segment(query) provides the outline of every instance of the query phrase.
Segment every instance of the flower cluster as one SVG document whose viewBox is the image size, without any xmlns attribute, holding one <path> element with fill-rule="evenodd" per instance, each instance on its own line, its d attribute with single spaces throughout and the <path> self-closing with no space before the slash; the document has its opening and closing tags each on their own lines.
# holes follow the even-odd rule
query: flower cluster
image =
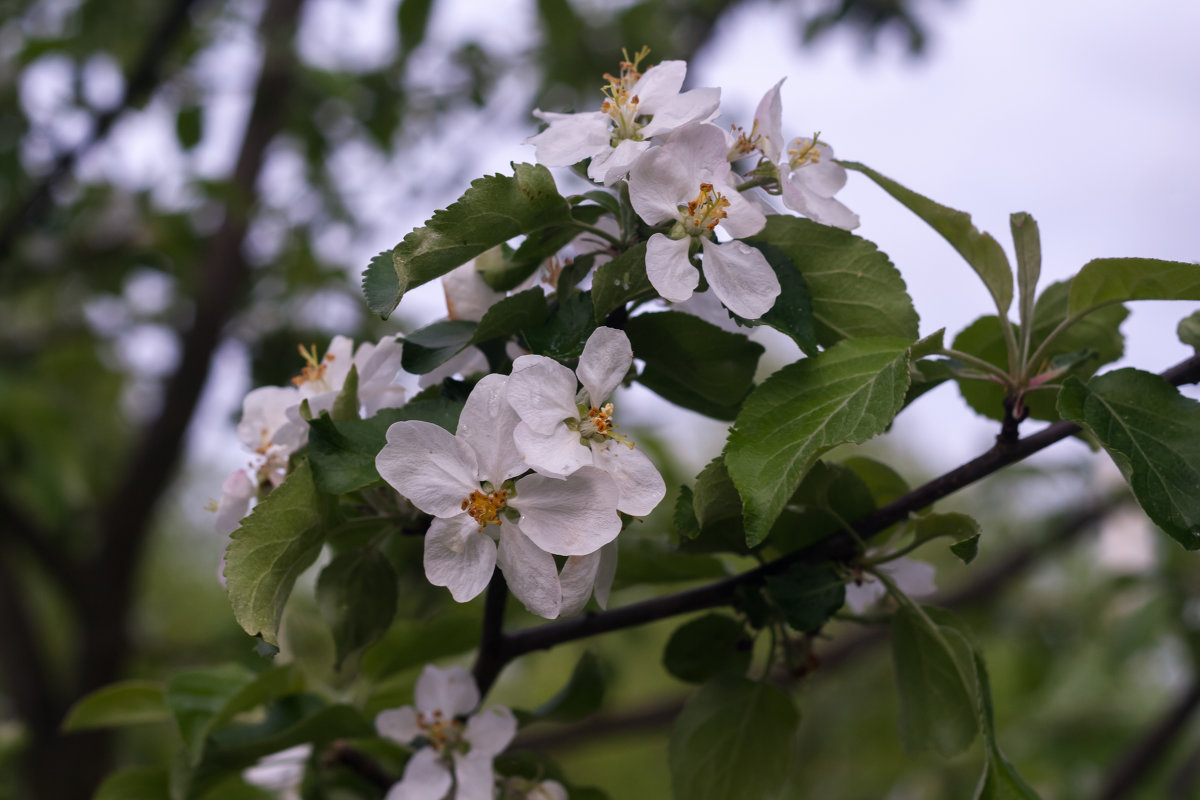
<svg viewBox="0 0 1200 800">
<path fill-rule="evenodd" d="M 535 146 L 537 161 L 548 166 L 568 166 L 589 158 L 588 177 L 609 186 L 626 180 L 633 209 L 647 225 L 661 228 L 647 242 L 646 271 L 652 286 L 666 301 L 686 302 L 701 284 L 694 258 L 700 256 L 704 278 L 723 305 L 739 317 L 755 320 L 771 310 L 781 290 L 777 276 L 760 251 L 741 241 L 761 231 L 767 221 L 762 210 L 741 192 L 756 186 L 781 197 L 784 205 L 819 222 L 848 229 L 858 226 L 858 218 L 833 196 L 846 182 L 845 169 L 834 161 L 832 149 L 816 135 L 785 141 L 782 132 L 781 81 L 769 90 L 759 104 L 749 133 L 736 126 L 729 132 L 714 124 L 721 94 L 716 88 L 681 91 L 687 63 L 673 60 L 639 71 L 647 49 L 622 62 L 619 76 L 606 75 L 605 98 L 599 111 L 570 114 L 534 112 L 549 125 L 526 142 Z M 745 182 L 733 170 L 733 163 L 758 155 L 758 161 Z M 725 239 L 718 242 L 715 232 L 719 226 Z"/>
<path fill-rule="evenodd" d="M 601 326 L 588 339 L 576 373 L 546 357 L 530 355 L 516 359 L 511 377 L 492 373 L 478 382 L 468 397 L 454 434 L 428 422 L 403 421 L 392 424 L 375 464 L 382 478 L 422 511 L 435 517 L 425 537 L 423 560 L 427 578 L 435 585 L 446 586 L 457 601 L 464 602 L 483 592 L 498 565 L 513 593 L 531 612 L 550 619 L 579 612 L 593 594 L 603 607 L 615 569 L 617 536 L 623 526 L 618 511 L 637 516 L 647 514 L 665 497 L 665 484 L 654 465 L 616 430 L 612 404 L 606 401 L 632 365 L 632 351 L 625 333 Z M 565 557 L 561 570 L 554 556 Z"/>
<path fill-rule="evenodd" d="M 352 340 L 344 336 L 335 336 L 323 357 L 314 348 L 298 347 L 305 365 L 288 386 L 267 386 L 254 389 L 245 398 L 236 434 L 250 455 L 247 464 L 234 471 L 225 481 L 217 508 L 216 529 L 225 535 L 236 529 L 249 510 L 250 501 L 261 492 L 276 488 L 286 476 L 290 457 L 307 443 L 308 425 L 300 411 L 305 403 L 311 416 L 331 410 L 352 369 L 356 372 L 358 411 L 363 417 L 371 417 L 381 409 L 402 406 L 405 401 L 407 376 L 401 368 L 401 342 L 394 336 L 385 337 L 377 343 L 363 343 L 355 350 Z"/>
</svg>

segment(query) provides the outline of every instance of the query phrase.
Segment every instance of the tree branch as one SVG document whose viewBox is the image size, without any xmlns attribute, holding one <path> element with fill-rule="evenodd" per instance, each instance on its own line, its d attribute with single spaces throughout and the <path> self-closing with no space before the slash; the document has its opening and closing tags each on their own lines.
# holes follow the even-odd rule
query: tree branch
<svg viewBox="0 0 1200 800">
<path fill-rule="evenodd" d="M 496 569 L 489 584 L 486 598 L 480 646 L 472 671 L 481 696 L 485 696 L 507 662 L 503 657 L 504 641 L 503 625 L 508 592 L 506 582 L 502 572 Z"/>
<path fill-rule="evenodd" d="M 1097 797 L 1100 800 L 1117 800 L 1130 796 L 1139 783 L 1168 752 L 1169 744 L 1182 729 L 1200 706 L 1200 680 L 1193 679 L 1192 683 L 1142 737 L 1138 740 L 1113 769 Z"/>
<path fill-rule="evenodd" d="M 741 587 L 760 584 L 767 576 L 780 573 L 797 562 L 844 561 L 854 556 L 858 546 L 854 536 L 838 534 L 754 569 L 708 585 L 606 611 L 537 626 L 507 635 L 499 648 L 506 661 L 527 653 L 599 634 L 631 627 L 690 612 L 732 603 Z M 964 487 L 1078 432 L 1079 426 L 1064 420 L 1052 424 L 1037 433 L 1011 443 L 1000 441 L 983 455 L 920 486 L 889 504 L 865 515 L 852 524 L 857 537 L 866 540 L 920 510 Z M 1161 376 L 1176 385 L 1200 381 L 1200 355 L 1195 355 L 1163 372 Z"/>
</svg>

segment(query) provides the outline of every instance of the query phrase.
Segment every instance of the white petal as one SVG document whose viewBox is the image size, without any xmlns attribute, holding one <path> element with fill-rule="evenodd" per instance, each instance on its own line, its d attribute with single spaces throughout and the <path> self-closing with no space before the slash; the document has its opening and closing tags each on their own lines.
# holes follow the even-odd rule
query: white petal
<svg viewBox="0 0 1200 800">
<path fill-rule="evenodd" d="M 478 457 L 478 474 L 481 479 L 491 481 L 498 487 L 505 479 L 521 473 L 527 469 L 520 457 L 513 442 L 513 431 L 520 419 L 506 399 L 507 375 L 489 374 L 479 381 L 470 394 L 460 415 L 456 435 L 458 439 L 467 443 Z"/>
<path fill-rule="evenodd" d="M 558 616 L 562 600 L 556 563 L 553 557 L 535 544 L 515 525 L 507 524 L 502 526 L 498 558 L 498 563 L 513 594 L 531 613 L 550 619 Z"/>
<path fill-rule="evenodd" d="M 719 185 L 714 188 L 725 198 L 729 201 L 727 217 L 720 221 L 721 228 L 733 238 L 744 238 L 752 236 L 762 230 L 766 223 L 766 216 L 755 203 L 731 186 L 725 185 Z"/>
<path fill-rule="evenodd" d="M 460 515 L 462 501 L 479 488 L 478 469 L 474 453 L 460 446 L 455 436 L 439 426 L 421 421 L 401 421 L 390 426 L 386 434 L 387 442 L 376 458 L 376 467 L 383 479 L 425 513 L 444 518 Z"/>
<path fill-rule="evenodd" d="M 650 147 L 650 142 L 626 139 L 619 142 L 616 147 L 608 147 L 597 154 L 589 165 L 588 174 L 591 179 L 610 186 L 625 178 L 632 166 Z"/>
<path fill-rule="evenodd" d="M 517 481 L 517 496 L 509 504 L 521 513 L 519 525 L 522 531 L 543 550 L 556 555 L 584 555 L 595 551 L 616 537 L 622 525 L 615 510 L 619 493 L 611 477 L 595 467 L 583 467 L 567 478 L 559 480 L 534 474 Z"/>
<path fill-rule="evenodd" d="M 241 419 L 238 424 L 236 430 L 239 440 L 253 451 L 263 444 L 271 442 L 276 431 L 288 422 L 287 409 L 298 406 L 301 401 L 300 393 L 293 387 L 265 386 L 254 389 L 244 397 Z"/>
<path fill-rule="evenodd" d="M 567 792 L 564 786 L 559 782 L 552 780 L 547 780 L 541 782 L 530 791 L 526 796 L 525 800 L 569 800 Z"/>
<path fill-rule="evenodd" d="M 755 129 L 762 138 L 759 146 L 762 153 L 773 163 L 777 163 L 781 157 L 784 141 L 782 131 L 782 114 L 780 94 L 780 89 L 784 79 L 780 79 L 771 89 L 767 91 L 756 108 L 754 119 Z"/>
<path fill-rule="evenodd" d="M 907 594 L 918 597 L 933 594 L 936 590 L 935 578 L 936 572 L 934 566 L 925 562 L 909 558 L 901 558 L 881 565 L 881 569 L 888 572 L 899 588 Z"/>
<path fill-rule="evenodd" d="M 761 252 L 739 241 L 717 244 L 704 239 L 702 243 L 704 271 L 712 290 L 731 311 L 747 319 L 757 319 L 772 308 L 781 290 L 777 277 Z"/>
<path fill-rule="evenodd" d="M 698 177 L 690 173 L 672 150 L 665 147 L 655 147 L 646 151 L 631 168 L 629 182 L 630 201 L 641 219 L 650 225 L 657 225 L 670 220 L 679 218 L 678 204 L 685 203 L 696 195 L 700 181 Z"/>
<path fill-rule="evenodd" d="M 441 280 L 449 319 L 458 320 L 479 321 L 490 307 L 505 297 L 505 293 L 493 290 L 484 280 L 475 266 L 475 261 L 471 261 L 442 276 Z"/>
<path fill-rule="evenodd" d="M 441 383 L 445 378 L 460 375 L 466 376 L 478 372 L 487 372 L 488 366 L 486 355 L 478 348 L 473 346 L 466 348 L 441 365 L 430 372 L 420 376 L 418 380 L 418 386 L 424 388 Z"/>
<path fill-rule="evenodd" d="M 639 449 L 632 449 L 618 441 L 609 438 L 602 444 L 592 445 L 592 452 L 595 465 L 609 474 L 616 484 L 619 492 L 617 510 L 637 517 L 647 516 L 662 500 L 666 494 L 665 482 L 652 461 Z"/>
<path fill-rule="evenodd" d="M 525 144 L 532 144 L 536 147 L 535 156 L 539 163 L 549 166 L 570 166 L 586 158 L 592 157 L 610 146 L 609 120 L 607 115 L 600 111 L 571 114 L 560 114 L 534 111 L 536 116 L 551 123 L 547 129 L 525 140 Z"/>
<path fill-rule="evenodd" d="M 601 561 L 601 551 L 585 555 L 568 557 L 559 577 L 562 590 L 562 607 L 559 614 L 562 617 L 574 616 L 582 611 L 593 591 L 596 577 Z"/>
<path fill-rule="evenodd" d="M 464 737 L 471 746 L 471 755 L 479 753 L 491 758 L 504 750 L 514 737 L 517 729 L 517 720 L 507 707 L 495 706 L 487 708 L 472 716 L 468 719 Z"/>
<path fill-rule="evenodd" d="M 861 584 L 853 582 L 846 584 L 845 591 L 845 597 L 846 605 L 856 614 L 861 614 L 867 610 L 887 592 L 885 588 L 879 581 L 865 576 Z"/>
<path fill-rule="evenodd" d="M 466 754 L 455 752 L 453 756 L 456 785 L 454 800 L 492 800 L 495 796 L 495 780 L 491 755 L 473 752 Z"/>
<path fill-rule="evenodd" d="M 696 122 L 704 122 L 714 117 L 720 102 L 720 88 L 699 88 L 675 96 L 669 99 L 653 112 L 653 120 L 641 129 L 641 134 L 648 138 L 667 134 L 683 126 Z"/>
<path fill-rule="evenodd" d="M 847 181 L 847 173 L 844 167 L 836 162 L 832 148 L 823 143 L 818 143 L 817 148 L 820 154 L 819 160 L 815 163 L 809 163 L 801 166 L 793 172 L 793 176 L 798 177 L 806 188 L 818 195 L 825 197 L 831 197 L 844 187 Z"/>
<path fill-rule="evenodd" d="M 678 202 L 685 202 L 694 198 L 698 192 L 701 183 L 726 184 L 731 171 L 727 158 L 729 143 L 724 130 L 715 125 L 698 123 L 684 126 L 673 132 L 663 148 L 677 164 L 677 168 L 687 177 L 687 188 L 676 198 Z"/>
<path fill-rule="evenodd" d="M 376 730 L 383 736 L 401 744 L 407 744 L 423 734 L 417 722 L 417 713 L 415 708 L 411 706 L 405 706 L 400 708 L 385 710 L 377 715 L 375 721 Z"/>
<path fill-rule="evenodd" d="M 479 703 L 480 695 L 472 675 L 462 666 L 452 666 L 444 669 L 428 664 L 419 676 L 415 689 L 416 709 L 427 716 L 439 711 L 444 717 L 458 717 L 470 713 Z"/>
<path fill-rule="evenodd" d="M 688 250 L 690 246 L 690 238 L 673 240 L 661 233 L 655 233 L 648 242 L 646 256 L 646 268 L 647 276 L 655 290 L 664 298 L 672 302 L 683 302 L 691 296 L 699 282 L 699 273 L 688 258 Z"/>
<path fill-rule="evenodd" d="M 590 449 L 580 441 L 579 433 L 571 430 L 561 423 L 548 435 L 542 435 L 535 432 L 524 423 L 520 423 L 514 433 L 514 443 L 527 465 L 538 472 L 551 477 L 562 478 L 573 473 L 580 468 L 592 464 L 593 460 Z"/>
<path fill-rule="evenodd" d="M 639 97 L 639 112 L 653 115 L 663 103 L 678 95 L 685 79 L 687 66 L 686 61 L 680 60 L 668 60 L 652 66 L 640 77 L 631 90 L 630 95 Z"/>
<path fill-rule="evenodd" d="M 606 608 L 618 561 L 618 543 L 614 541 L 600 549 L 601 559 L 594 584 L 594 595 L 598 604 L 602 609 Z"/>
<path fill-rule="evenodd" d="M 575 372 L 548 357 L 527 354 L 515 360 L 507 385 L 507 400 L 522 421 L 538 434 L 547 435 L 562 427 L 566 419 L 579 419 L 579 412 L 575 402 L 577 382 Z"/>
<path fill-rule="evenodd" d="M 581 354 L 576 372 L 580 382 L 587 391 L 593 406 L 600 406 L 622 381 L 632 362 L 633 352 L 627 336 L 623 331 L 601 325 L 590 335 Z"/>
<path fill-rule="evenodd" d="M 451 519 L 435 519 L 425 536 L 423 562 L 427 578 L 434 585 L 447 587 L 457 602 L 467 602 L 481 593 L 491 579 L 496 562 L 496 546 L 491 538 L 478 530 L 478 524 L 468 515 L 460 511 L 459 516 Z"/>
<path fill-rule="evenodd" d="M 254 483 L 245 469 L 238 469 L 225 480 L 222 487 L 222 495 L 217 507 L 216 532 L 227 535 L 237 529 L 248 512 L 250 500 L 257 491 Z"/>
<path fill-rule="evenodd" d="M 823 197 L 810 190 L 800 178 L 804 171 L 797 171 L 789 178 L 781 182 L 783 203 L 788 207 L 820 223 L 851 231 L 859 225 L 859 217 L 839 201 L 831 197 Z"/>
<path fill-rule="evenodd" d="M 402 780 L 393 786 L 384 800 L 442 800 L 451 787 L 452 779 L 450 772 L 440 760 L 436 751 L 428 747 L 418 751 L 407 763 Z"/>
</svg>

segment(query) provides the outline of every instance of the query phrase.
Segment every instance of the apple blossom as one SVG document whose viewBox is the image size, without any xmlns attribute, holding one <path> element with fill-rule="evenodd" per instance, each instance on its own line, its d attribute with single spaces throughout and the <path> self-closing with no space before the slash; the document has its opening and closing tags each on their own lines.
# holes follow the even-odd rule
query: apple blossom
<svg viewBox="0 0 1200 800">
<path fill-rule="evenodd" d="M 665 496 L 665 483 L 653 463 L 624 436 L 616 432 L 617 424 L 613 421 L 614 405 L 605 402 L 621 382 L 632 363 L 632 349 L 625 332 L 602 326 L 593 332 L 586 343 L 576 372 L 545 356 L 527 355 L 515 360 L 506 398 L 521 419 L 514 432 L 514 440 L 525 461 L 539 473 L 562 478 L 585 466 L 596 466 L 612 476 L 620 493 L 617 509 L 633 516 L 648 515 Z M 583 384 L 582 392 L 577 392 L 577 384 Z"/>
<path fill-rule="evenodd" d="M 448 587 L 456 600 L 463 603 L 481 593 L 490 580 L 495 566 L 499 565 L 514 595 L 534 613 L 553 619 L 564 607 L 581 606 L 572 593 L 564 599 L 564 582 L 571 589 L 587 581 L 578 579 L 575 571 L 590 572 L 598 550 L 616 538 L 622 524 L 616 512 L 618 489 L 607 472 L 588 466 L 563 479 L 534 474 L 518 477 L 529 470 L 513 442 L 513 432 L 520 419 L 505 399 L 508 377 L 496 374 L 485 376 L 475 387 L 462 410 L 455 435 L 431 423 L 416 421 L 395 422 L 387 431 L 387 443 L 375 459 L 381 477 L 422 511 L 435 517 L 425 537 L 424 564 L 427 577 L 433 584 Z M 561 581 L 553 555 L 591 558 L 568 559 Z"/>
<path fill-rule="evenodd" d="M 536 146 L 536 160 L 548 166 L 570 166 L 584 159 L 591 158 L 588 174 L 592 180 L 611 186 L 625 177 L 634 161 L 649 148 L 651 138 L 661 136 L 690 123 L 711 120 L 715 115 L 720 96 L 720 89 L 708 88 L 681 92 L 687 66 L 685 61 L 666 61 L 640 72 L 639 64 L 650 52 L 644 48 L 631 58 L 625 56 L 618 76 L 606 75 L 605 99 L 600 111 L 569 114 L 535 111 L 535 115 L 550 124 L 545 130 L 525 141 Z"/>
<path fill-rule="evenodd" d="M 755 234 L 765 226 L 765 215 L 730 184 L 731 168 L 726 158 L 727 144 L 724 132 L 712 125 L 696 124 L 675 131 L 663 146 L 647 151 L 632 168 L 629 184 L 630 199 L 635 210 L 646 223 L 654 226 L 674 221 L 669 234 L 655 233 L 647 243 L 646 264 L 647 277 L 661 296 L 672 302 L 685 302 L 699 285 L 699 274 L 691 262 L 691 254 L 700 249 L 705 276 L 715 294 L 729 310 L 747 319 L 756 319 L 771 309 L 780 291 L 779 280 L 761 252 L 735 239 Z M 716 243 L 713 231 L 719 224 L 735 241 Z"/>
<path fill-rule="evenodd" d="M 515 735 L 517 724 L 512 712 L 504 707 L 492 707 L 473 713 L 480 700 L 480 695 L 472 677 L 464 668 L 456 666 L 444 669 L 429 665 L 424 668 L 415 686 L 414 705 L 381 712 L 376 718 L 376 727 L 381 735 L 405 745 L 420 745 L 408 762 L 401 780 L 390 788 L 385 800 L 437 800 L 448 797 L 454 800 L 492 800 L 495 794 L 494 757 L 504 750 Z"/>
</svg>

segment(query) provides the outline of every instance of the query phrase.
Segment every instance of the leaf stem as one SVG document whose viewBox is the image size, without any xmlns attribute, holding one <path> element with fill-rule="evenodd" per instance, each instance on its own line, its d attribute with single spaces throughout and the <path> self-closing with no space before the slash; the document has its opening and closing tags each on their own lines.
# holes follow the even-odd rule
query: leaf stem
<svg viewBox="0 0 1200 800">
<path fill-rule="evenodd" d="M 948 357 L 968 363 L 991 375 L 1001 379 L 1006 386 L 1012 385 L 1012 377 L 1001 368 L 983 359 L 958 350 L 943 347 L 939 352 Z"/>
</svg>

